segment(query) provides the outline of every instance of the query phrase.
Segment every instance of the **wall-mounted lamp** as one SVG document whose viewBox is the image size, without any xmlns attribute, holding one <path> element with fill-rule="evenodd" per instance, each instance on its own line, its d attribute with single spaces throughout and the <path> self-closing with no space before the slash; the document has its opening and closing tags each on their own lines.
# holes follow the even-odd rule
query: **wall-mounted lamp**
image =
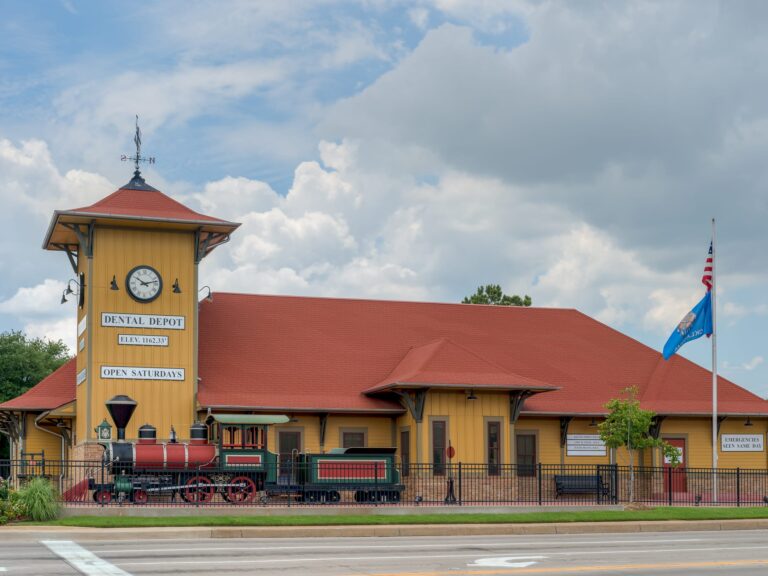
<svg viewBox="0 0 768 576">
<path fill-rule="evenodd" d="M 474 394 L 473 390 L 470 389 L 466 399 L 469 400 L 476 400 L 479 398 Z"/>
<path fill-rule="evenodd" d="M 592 417 L 592 418 L 588 426 L 591 427 L 597 427 L 597 422 L 595 417 Z"/>
<path fill-rule="evenodd" d="M 116 280 L 116 276 L 114 274 L 113 277 L 110 283 L 110 289 L 114 291 L 119 291 L 119 288 Z"/>
<path fill-rule="evenodd" d="M 182 292 L 180 288 L 178 278 L 176 278 L 173 284 L 173 293 L 174 293 L 178 294 Z"/>
<path fill-rule="evenodd" d="M 206 298 L 209 302 L 213 302 L 212 290 L 208 285 L 201 287 L 198 292 L 202 292 L 202 291 L 207 289 L 208 292 Z"/>
<path fill-rule="evenodd" d="M 68 301 L 67 296 L 75 294 L 74 295 L 78 296 L 78 305 L 81 309 L 84 304 L 85 284 L 84 277 L 84 273 L 80 273 L 78 279 L 73 278 L 68 281 L 66 287 L 63 291 L 60 304 L 64 304 Z M 72 285 L 74 282 L 74 289 Z"/>
<path fill-rule="evenodd" d="M 745 427 L 749 427 L 753 426 L 753 423 L 751 421 L 750 417 L 748 416 L 744 424 Z"/>
</svg>

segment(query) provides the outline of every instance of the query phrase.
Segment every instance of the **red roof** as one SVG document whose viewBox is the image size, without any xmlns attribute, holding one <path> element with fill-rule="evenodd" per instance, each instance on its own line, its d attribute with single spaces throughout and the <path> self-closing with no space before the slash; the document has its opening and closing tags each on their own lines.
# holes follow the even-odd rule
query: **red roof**
<svg viewBox="0 0 768 576">
<path fill-rule="evenodd" d="M 113 193 L 91 205 L 67 210 L 58 210 L 54 213 L 43 244 L 44 249 L 58 250 L 67 245 L 77 245 L 78 240 L 73 231 L 61 224 L 81 224 L 100 219 L 106 219 L 112 222 L 127 222 L 146 221 L 174 228 L 197 229 L 206 232 L 219 234 L 216 238 L 211 238 L 206 244 L 208 253 L 219 243 L 226 241 L 224 237 L 234 231 L 240 224 L 202 214 L 194 211 L 147 184 L 141 176 L 136 174 L 130 182 Z"/>
<path fill-rule="evenodd" d="M 605 413 L 604 402 L 619 395 L 628 386 L 638 386 L 643 406 L 665 414 L 711 414 L 711 373 L 679 356 L 665 363 L 660 353 L 575 310 L 471 305 L 214 293 L 212 302 L 200 303 L 199 400 L 202 406 L 252 407 L 257 408 L 374 410 L 399 408 L 397 403 L 384 397 L 364 393 L 398 382 L 448 383 L 481 389 L 483 385 L 519 385 L 553 386 L 560 390 L 538 394 L 525 401 L 524 413 Z M 768 402 L 720 377 L 719 413 L 768 414 Z"/>
<path fill-rule="evenodd" d="M 552 390 L 554 388 L 536 380 L 511 373 L 498 365 L 485 359 L 481 355 L 455 343 L 446 338 L 441 338 L 425 345 L 411 348 L 390 374 L 376 385 L 363 392 L 369 393 L 396 388 L 412 387 L 469 388 L 502 390 L 529 389 Z"/>
<path fill-rule="evenodd" d="M 178 222 L 190 222 L 199 223 L 203 222 L 229 224 L 229 222 L 199 213 L 192 210 L 161 192 L 147 185 L 140 188 L 132 188 L 131 183 L 91 205 L 65 211 L 68 215 L 80 214 L 110 216 L 123 216 L 155 220 L 170 220 Z"/>
<path fill-rule="evenodd" d="M 0 409 L 15 410 L 51 410 L 76 399 L 76 359 L 73 358 L 45 378 L 35 386 L 19 396 L 4 403 L 0 404 Z"/>
<path fill-rule="evenodd" d="M 397 384 L 405 387 L 417 384 L 471 388 L 559 388 L 532 396 L 524 403 L 523 414 L 602 414 L 606 400 L 620 396 L 624 387 L 638 386 L 642 406 L 663 414 L 711 414 L 711 372 L 677 355 L 665 363 L 660 353 L 575 310 L 362 300 L 213 293 L 213 301 L 200 302 L 199 351 L 199 403 L 205 407 L 298 411 L 403 412 L 402 406 L 383 390 Z M 75 399 L 75 366 L 72 360 L 22 396 L 0 405 L 0 409 L 52 409 Z M 768 402 L 725 379 L 719 378 L 719 414 L 768 414 Z"/>
</svg>

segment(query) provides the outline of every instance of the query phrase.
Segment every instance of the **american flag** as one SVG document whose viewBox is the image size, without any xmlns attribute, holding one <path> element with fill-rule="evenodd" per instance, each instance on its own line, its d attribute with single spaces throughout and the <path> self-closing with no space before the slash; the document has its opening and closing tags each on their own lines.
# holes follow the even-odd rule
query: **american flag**
<svg viewBox="0 0 768 576">
<path fill-rule="evenodd" d="M 704 269 L 704 273 L 701 280 L 706 287 L 708 292 L 711 291 L 713 284 L 713 246 L 711 241 L 706 260 Z"/>
</svg>

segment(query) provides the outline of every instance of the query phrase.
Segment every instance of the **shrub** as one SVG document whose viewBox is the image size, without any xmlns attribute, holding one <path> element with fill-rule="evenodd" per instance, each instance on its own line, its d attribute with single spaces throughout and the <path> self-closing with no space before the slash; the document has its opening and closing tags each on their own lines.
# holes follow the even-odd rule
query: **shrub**
<svg viewBox="0 0 768 576">
<path fill-rule="evenodd" d="M 58 515 L 60 506 L 57 493 L 53 486 L 47 479 L 41 478 L 34 478 L 23 488 L 18 493 L 18 500 L 24 516 L 34 521 L 46 521 L 54 519 Z"/>
<path fill-rule="evenodd" d="M 18 493 L 11 490 L 7 482 L 0 480 L 0 526 L 8 522 L 16 520 L 23 516 L 23 512 Z"/>
</svg>

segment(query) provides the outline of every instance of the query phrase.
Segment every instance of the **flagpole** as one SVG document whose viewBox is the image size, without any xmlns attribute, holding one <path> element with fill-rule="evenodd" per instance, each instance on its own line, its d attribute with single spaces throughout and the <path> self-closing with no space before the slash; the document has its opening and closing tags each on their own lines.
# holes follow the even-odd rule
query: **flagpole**
<svg viewBox="0 0 768 576">
<path fill-rule="evenodd" d="M 713 479 L 713 502 L 717 504 L 718 498 L 718 480 L 717 476 L 718 460 L 718 432 L 717 428 L 718 418 L 718 394 L 717 371 L 717 345 L 716 314 L 716 287 L 717 279 L 716 268 L 717 264 L 716 249 L 716 236 L 715 219 L 712 217 L 712 282 L 711 299 L 712 333 L 711 341 L 712 349 L 712 457 Z"/>
</svg>

